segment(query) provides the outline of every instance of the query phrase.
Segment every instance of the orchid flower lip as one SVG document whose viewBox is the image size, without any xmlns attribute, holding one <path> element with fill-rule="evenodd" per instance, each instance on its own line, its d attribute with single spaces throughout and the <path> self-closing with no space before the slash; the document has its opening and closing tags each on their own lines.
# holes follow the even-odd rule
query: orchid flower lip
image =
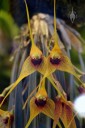
<svg viewBox="0 0 85 128">
<path fill-rule="evenodd" d="M 42 58 L 38 59 L 31 59 L 31 63 L 32 62 L 34 66 L 37 66 L 41 64 L 42 60 Z"/>
<path fill-rule="evenodd" d="M 39 66 L 41 64 L 43 59 L 42 56 L 36 55 L 35 56 L 31 56 L 31 61 L 34 66 Z"/>
<path fill-rule="evenodd" d="M 55 52 L 51 52 L 50 55 L 50 60 L 51 64 L 56 65 L 60 64 L 61 60 L 61 55 L 58 53 L 54 51 Z"/>
<path fill-rule="evenodd" d="M 59 58 L 50 58 L 50 60 L 51 64 L 55 65 L 59 65 L 61 61 L 61 59 Z"/>
<path fill-rule="evenodd" d="M 4 124 L 7 124 L 8 123 L 9 117 L 5 117 L 7 118 L 3 119 Z"/>
<path fill-rule="evenodd" d="M 35 98 L 35 103 L 37 106 L 38 107 L 44 107 L 46 104 L 47 98 L 45 97 L 37 97 L 39 98 Z"/>
</svg>

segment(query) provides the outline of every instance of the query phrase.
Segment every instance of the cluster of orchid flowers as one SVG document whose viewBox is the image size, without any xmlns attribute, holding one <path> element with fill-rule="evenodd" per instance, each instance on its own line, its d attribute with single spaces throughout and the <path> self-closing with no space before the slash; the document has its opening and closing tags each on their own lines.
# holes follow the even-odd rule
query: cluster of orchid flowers
<svg viewBox="0 0 85 128">
<path fill-rule="evenodd" d="M 51 50 L 48 46 L 48 55 L 44 56 L 42 52 L 34 42 L 34 41 L 31 29 L 29 15 L 28 8 L 26 2 L 25 0 L 28 22 L 28 27 L 30 31 L 31 47 L 30 53 L 26 60 L 24 62 L 22 69 L 18 78 L 15 82 L 11 84 L 8 88 L 4 90 L 0 96 L 0 107 L 1 107 L 5 100 L 9 95 L 15 88 L 22 79 L 30 75 L 36 71 L 43 75 L 38 86 L 37 86 L 29 96 L 26 101 L 23 107 L 23 110 L 28 102 L 28 101 L 31 96 L 32 93 L 33 95 L 35 91 L 37 93 L 31 98 L 30 103 L 30 117 L 27 124 L 25 128 L 28 128 L 33 119 L 39 114 L 42 113 L 51 118 L 52 120 L 53 118 L 53 128 L 55 128 L 57 124 L 60 128 L 61 128 L 61 124 L 59 121 L 60 118 L 65 128 L 76 128 L 75 118 L 74 120 L 75 115 L 73 112 L 73 106 L 72 102 L 67 100 L 67 97 L 65 92 L 59 82 L 59 81 L 56 80 L 52 73 L 56 71 L 57 70 L 63 71 L 71 74 L 75 76 L 81 84 L 82 87 L 85 88 L 85 83 L 81 81 L 80 76 L 81 78 L 82 73 L 74 67 L 70 60 L 64 51 L 62 51 L 58 43 L 58 39 L 56 31 L 56 26 L 55 7 L 54 10 L 54 33 L 52 38 L 54 41 L 54 45 L 52 49 Z M 55 99 L 55 101 L 49 98 L 46 89 L 46 78 L 48 79 L 57 92 L 58 94 Z M 3 120 L 7 127 L 8 128 L 10 127 L 10 122 L 11 116 L 10 112 L 8 112 L 2 111 L 0 108 L 0 120 Z M 4 117 L 8 117 L 7 120 L 6 119 L 4 120 Z M 2 124 L 3 123 L 0 123 L 0 127 Z M 7 115 L 8 113 L 8 116 Z"/>
</svg>

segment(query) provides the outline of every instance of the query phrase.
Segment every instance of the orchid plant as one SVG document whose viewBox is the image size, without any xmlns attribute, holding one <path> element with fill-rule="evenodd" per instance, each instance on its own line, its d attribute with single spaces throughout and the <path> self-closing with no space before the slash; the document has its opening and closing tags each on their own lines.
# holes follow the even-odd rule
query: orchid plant
<svg viewBox="0 0 85 128">
<path fill-rule="evenodd" d="M 39 14 L 31 19 L 30 21 L 28 7 L 26 1 L 27 0 L 24 0 L 26 8 L 28 23 L 28 29 L 27 34 L 28 38 L 26 40 L 27 45 L 31 44 L 30 49 L 29 55 L 27 57 L 24 61 L 21 67 L 22 67 L 18 77 L 16 81 L 14 82 L 1 93 L 0 96 L 1 100 L 0 101 L 0 107 L 2 106 L 5 100 L 16 87 L 22 81 L 32 75 L 37 71 L 38 73 L 36 76 L 38 82 L 36 82 L 36 86 L 30 93 L 26 99 L 25 101 L 23 97 L 23 101 L 22 108 L 24 112 L 25 108 L 27 110 L 29 99 L 30 101 L 30 106 L 29 104 L 30 111 L 29 118 L 25 124 L 25 128 L 28 128 L 33 120 L 37 116 L 41 113 L 51 118 L 53 122 L 51 125 L 53 124 L 52 128 L 56 128 L 57 124 L 59 128 L 63 127 L 62 126 L 62 125 L 66 128 L 76 128 L 75 115 L 72 102 L 67 100 L 67 94 L 63 88 L 60 82 L 55 76 L 55 72 L 59 72 L 58 71 L 70 73 L 72 75 L 77 79 L 76 83 L 77 87 L 82 86 L 80 87 L 85 88 L 85 83 L 81 79 L 81 75 L 82 77 L 85 73 L 81 71 L 75 67 L 72 63 L 65 50 L 61 40 L 60 40 L 56 31 L 56 27 L 58 29 L 60 28 L 62 31 L 62 24 L 65 24 L 62 20 L 60 25 L 58 22 L 56 24 L 56 11 L 55 7 L 56 3 L 56 0 L 54 0 L 54 19 L 50 25 L 51 30 L 50 31 L 47 24 L 45 21 L 49 19 L 50 18 L 46 19 L 45 15 L 41 14 Z M 79 50 L 81 48 L 82 50 L 81 42 L 80 44 L 81 37 L 77 34 L 73 35 L 71 31 L 74 31 L 76 30 L 72 29 L 72 30 L 69 28 L 68 30 L 68 25 L 66 29 L 68 33 L 69 38 L 73 37 L 73 41 L 78 40 L 78 46 Z M 55 91 L 55 100 L 51 99 L 49 96 L 47 88 L 49 89 L 50 88 L 47 83 L 48 80 L 51 83 L 52 87 Z M 27 88 L 32 88 L 27 83 L 24 88 L 24 84 L 22 84 L 22 89 L 21 94 L 24 98 L 24 96 L 27 90 Z M 36 37 L 38 37 L 39 35 L 40 40 L 44 39 L 45 40 L 38 43 L 39 40 L 36 41 Z M 3 115 L 4 112 L 1 110 L 0 114 Z M 54 27 L 53 32 L 52 29 L 52 25 L 54 25 Z M 44 46 L 46 50 L 44 51 L 42 47 Z M 53 35 L 49 34 L 48 35 L 49 31 L 53 33 L 51 34 Z M 73 46 L 76 47 L 76 43 L 74 43 Z M 9 124 L 7 128 L 11 128 Z M 62 34 L 63 39 L 64 38 L 64 34 Z M 77 37 L 78 35 L 79 39 Z M 67 38 L 66 41 L 68 40 Z M 14 102 L 13 105 L 14 107 Z"/>
</svg>

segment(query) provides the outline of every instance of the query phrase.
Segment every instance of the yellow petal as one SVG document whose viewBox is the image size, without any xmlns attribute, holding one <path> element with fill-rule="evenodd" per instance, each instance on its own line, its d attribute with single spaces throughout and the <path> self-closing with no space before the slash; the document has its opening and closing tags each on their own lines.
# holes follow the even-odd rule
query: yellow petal
<svg viewBox="0 0 85 128">
<path fill-rule="evenodd" d="M 51 74 L 56 70 L 56 66 L 55 68 L 50 62 L 48 57 L 47 60 L 47 67 L 45 68 L 46 72 L 45 71 L 44 77 L 47 77 Z"/>
<path fill-rule="evenodd" d="M 32 44 L 30 54 L 30 56 L 36 55 L 36 54 L 40 56 L 42 56 L 42 53 L 40 49 L 34 44 Z"/>
<path fill-rule="evenodd" d="M 84 87 L 85 87 L 85 83 L 84 83 L 80 80 L 79 76 L 76 72 L 73 65 L 68 57 L 65 55 L 64 54 L 59 48 L 56 44 L 50 53 L 49 58 L 48 56 L 48 61 L 49 63 L 47 68 L 48 68 L 46 75 L 48 75 L 55 71 L 56 70 L 64 71 L 69 73 L 75 76 Z"/>
<path fill-rule="evenodd" d="M 35 90 L 34 88 L 33 90 L 27 98 L 23 106 L 23 110 L 25 108 L 27 104 L 29 99 L 31 98 L 35 91 L 37 91 L 38 88 L 38 91 L 35 96 L 36 98 L 43 97 L 47 97 L 47 93 L 45 87 L 45 78 L 44 80 L 39 82 L 41 83 L 37 86 L 36 86 Z"/>
<path fill-rule="evenodd" d="M 38 89 L 38 91 L 36 95 L 34 96 L 37 98 L 42 97 L 46 97 L 47 99 L 47 93 L 45 89 L 46 88 L 40 87 L 40 89 Z"/>
<path fill-rule="evenodd" d="M 45 74 L 47 70 L 47 58 L 43 56 L 43 60 L 41 64 L 38 68 L 37 71 L 44 75 L 45 78 Z"/>
<path fill-rule="evenodd" d="M 57 67 L 50 62 L 50 58 L 54 56 L 60 56 L 61 55 L 61 51 L 58 45 L 56 44 L 50 53 L 50 54 L 47 58 L 47 69 L 45 75 L 46 77 L 53 73 L 57 68 L 58 66 L 59 68 L 59 64 Z"/>
<path fill-rule="evenodd" d="M 35 64 L 35 66 L 32 64 L 36 70 L 40 72 L 40 73 L 44 75 L 46 71 L 47 64 L 47 60 L 46 57 L 44 57 L 42 53 L 38 47 L 34 44 L 33 44 L 31 49 L 30 56 L 32 58 L 36 59 L 37 57 L 42 59 L 42 63 L 41 61 L 40 65 L 36 66 Z"/>
<path fill-rule="evenodd" d="M 39 109 L 35 103 L 35 97 L 33 97 L 30 101 L 30 117 L 25 127 L 26 128 L 28 128 L 32 121 L 42 110 L 43 109 Z"/>
<path fill-rule="evenodd" d="M 0 109 L 0 117 L 4 112 L 4 111 Z"/>
<path fill-rule="evenodd" d="M 35 97 L 33 97 L 30 102 L 30 117 L 27 124 L 25 128 L 28 128 L 33 119 L 40 113 L 42 113 L 51 118 L 54 119 L 54 110 L 55 106 L 53 101 L 51 99 L 47 98 L 46 103 L 43 107 L 40 107 L 36 105 L 35 101 Z"/>
<path fill-rule="evenodd" d="M 49 60 L 50 64 L 49 68 L 50 70 L 50 67 L 56 70 L 56 69 L 59 70 L 68 72 L 74 75 L 76 75 L 75 71 L 72 64 L 70 60 L 67 56 L 62 53 L 62 51 L 59 51 L 61 50 L 57 48 L 57 46 L 54 48 L 53 49 L 50 54 L 49 56 Z M 53 57 L 60 59 L 60 62 L 57 64 L 52 64 L 52 62 L 50 62 L 50 58 L 55 58 Z M 55 61 L 55 63 L 56 63 L 56 62 Z"/>
<path fill-rule="evenodd" d="M 40 72 L 40 73 L 44 75 L 46 71 L 47 64 L 47 60 L 46 57 L 44 57 L 40 49 L 34 44 L 32 44 L 32 47 L 30 53 L 30 57 L 34 59 L 38 59 L 36 58 L 42 59 L 42 63 L 41 61 L 40 65 L 37 66 L 32 64 L 36 70 Z"/>
<path fill-rule="evenodd" d="M 42 109 L 42 113 L 51 118 L 54 119 L 54 113 L 55 105 L 53 101 L 51 99 L 47 98 L 46 104 Z"/>
<path fill-rule="evenodd" d="M 30 57 L 28 57 L 25 61 L 22 67 L 21 73 L 20 74 L 18 78 L 15 82 L 10 85 L 11 86 L 12 85 L 11 89 L 10 89 L 4 98 L 0 105 L 1 106 L 2 105 L 4 101 L 7 97 L 15 88 L 22 79 L 28 76 L 34 72 L 35 71 L 37 70 L 32 66 Z"/>
<path fill-rule="evenodd" d="M 40 65 L 37 66 L 32 64 L 36 70 L 40 72 L 40 73 L 44 75 L 46 71 L 47 60 L 46 57 L 43 56 L 42 53 L 37 46 L 33 45 L 30 53 L 30 57 L 34 59 L 38 58 L 37 57 L 42 59 L 42 63 L 41 61 Z"/>
</svg>

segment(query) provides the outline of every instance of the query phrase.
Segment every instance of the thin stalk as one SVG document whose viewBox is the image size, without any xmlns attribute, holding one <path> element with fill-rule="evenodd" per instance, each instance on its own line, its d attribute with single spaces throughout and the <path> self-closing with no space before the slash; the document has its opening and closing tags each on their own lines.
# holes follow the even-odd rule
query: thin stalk
<svg viewBox="0 0 85 128">
<path fill-rule="evenodd" d="M 30 31 L 30 36 L 32 43 L 33 46 L 34 44 L 34 40 L 32 34 L 31 26 L 30 23 L 30 19 L 29 12 L 26 0 L 24 0 L 26 8 L 27 17 L 28 23 L 28 27 Z"/>
<path fill-rule="evenodd" d="M 57 26 L 56 19 L 56 0 L 54 0 L 54 37 L 55 43 L 57 43 L 58 46 L 58 37 L 56 31 Z"/>
</svg>

